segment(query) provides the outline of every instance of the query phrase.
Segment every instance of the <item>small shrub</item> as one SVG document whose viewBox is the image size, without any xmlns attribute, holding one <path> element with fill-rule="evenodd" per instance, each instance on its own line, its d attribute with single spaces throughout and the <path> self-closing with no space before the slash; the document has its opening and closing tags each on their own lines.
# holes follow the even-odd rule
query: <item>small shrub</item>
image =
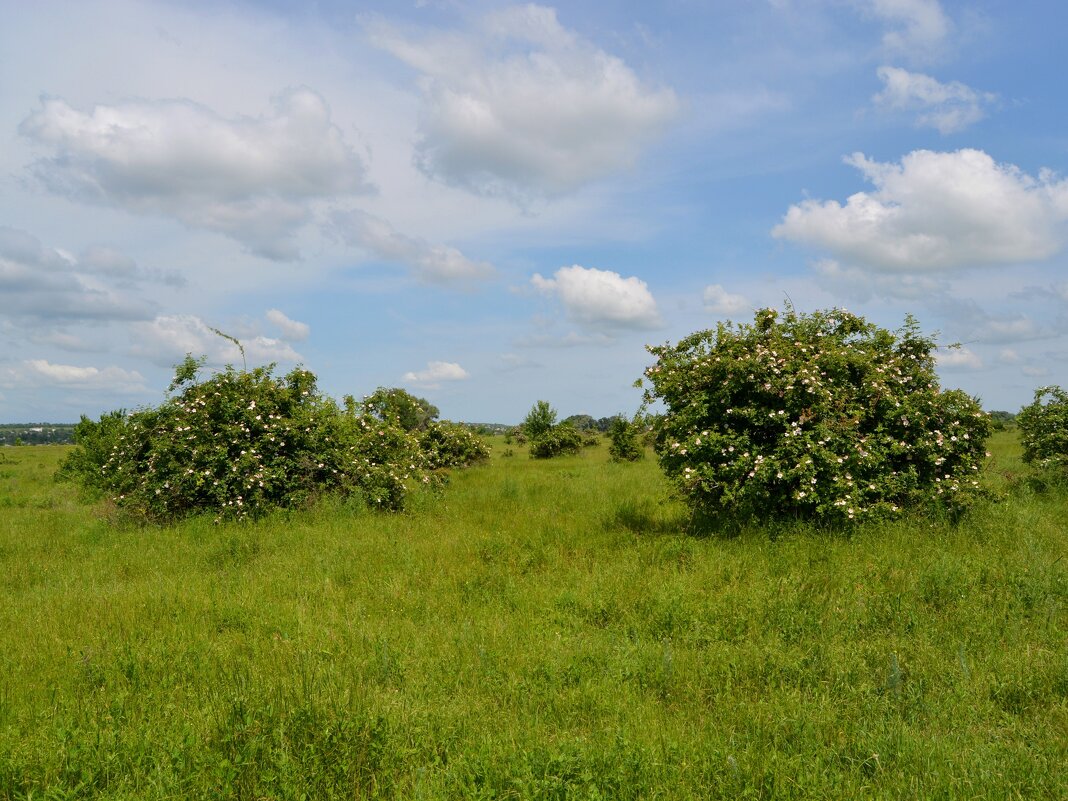
<svg viewBox="0 0 1068 801">
<path fill-rule="evenodd" d="M 581 433 L 569 425 L 560 424 L 552 427 L 537 437 L 530 440 L 529 454 L 533 458 L 551 458 L 562 455 L 578 453 L 583 443 L 583 438 Z"/>
<path fill-rule="evenodd" d="M 934 369 L 934 341 L 921 335 L 911 316 L 898 332 L 887 331 L 841 309 L 800 315 L 790 307 L 782 318 L 773 309 L 758 310 L 753 325 L 720 324 L 716 330 L 698 332 L 673 345 L 649 348 L 659 361 L 647 370 L 646 402 L 662 401 L 667 410 L 656 422 L 655 448 L 662 468 L 697 512 L 763 518 L 780 516 L 842 522 L 893 515 L 906 507 L 931 504 L 959 512 L 981 493 L 978 473 L 992 424 L 975 400 L 959 390 L 941 391 Z"/>
<path fill-rule="evenodd" d="M 1043 471 L 1068 477 L 1068 392 L 1056 385 L 1036 389 L 1033 402 L 1021 410 L 1016 419 L 1022 442 L 1024 461 Z"/>
<path fill-rule="evenodd" d="M 489 459 L 490 451 L 486 443 L 467 426 L 447 421 L 432 421 L 419 436 L 419 442 L 430 469 L 434 469 L 470 466 Z"/>
<path fill-rule="evenodd" d="M 621 415 L 614 419 L 609 434 L 610 441 L 609 452 L 611 460 L 615 462 L 634 461 L 642 459 L 644 455 L 644 449 L 640 440 L 638 426 Z"/>
</svg>

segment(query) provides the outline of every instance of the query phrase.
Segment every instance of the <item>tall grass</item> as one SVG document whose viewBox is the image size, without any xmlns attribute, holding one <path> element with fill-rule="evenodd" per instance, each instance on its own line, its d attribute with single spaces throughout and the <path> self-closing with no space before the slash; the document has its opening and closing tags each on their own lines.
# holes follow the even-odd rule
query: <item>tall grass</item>
<svg viewBox="0 0 1068 801">
<path fill-rule="evenodd" d="M 987 479 L 1004 497 L 957 523 L 913 517 L 844 534 L 791 526 L 724 536 L 687 534 L 687 512 L 670 497 L 654 463 L 609 464 L 605 446 L 551 461 L 504 457 L 500 442 L 490 464 L 455 474 L 443 494 L 422 496 L 406 514 L 389 516 L 336 502 L 246 525 L 195 520 L 162 529 L 109 523 L 106 508 L 85 506 L 70 487 L 50 482 L 62 447 L 7 448 L 0 464 L 0 798 L 829 798 L 1068 798 L 1068 498 L 1018 488 L 1019 452 L 1012 435 L 1000 435 Z"/>
</svg>

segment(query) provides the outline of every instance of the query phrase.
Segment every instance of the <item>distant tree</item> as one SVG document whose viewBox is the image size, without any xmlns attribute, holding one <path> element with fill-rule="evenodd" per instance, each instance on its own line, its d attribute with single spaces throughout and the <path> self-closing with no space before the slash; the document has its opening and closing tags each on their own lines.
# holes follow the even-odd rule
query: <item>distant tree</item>
<svg viewBox="0 0 1068 801">
<path fill-rule="evenodd" d="M 615 421 L 621 417 L 621 415 L 613 415 L 613 416 L 598 418 L 595 424 L 595 428 L 602 433 L 608 433 L 612 428 Z"/>
<path fill-rule="evenodd" d="M 1001 431 L 1015 424 L 1016 415 L 1007 411 L 991 411 L 989 414 L 994 430 Z"/>
<path fill-rule="evenodd" d="M 596 428 L 596 421 L 592 416 L 585 414 L 576 414 L 564 419 L 562 423 L 572 425 L 576 430 L 583 431 L 587 431 Z"/>
<path fill-rule="evenodd" d="M 530 440 L 534 440 L 550 431 L 556 425 L 557 413 L 547 401 L 539 400 L 534 404 L 521 426 L 523 434 Z"/>
<path fill-rule="evenodd" d="M 383 420 L 392 420 L 404 430 L 409 432 L 425 430 L 439 415 L 438 408 L 425 399 L 417 397 L 400 388 L 380 388 L 365 398 L 360 405 L 363 412 Z"/>
</svg>

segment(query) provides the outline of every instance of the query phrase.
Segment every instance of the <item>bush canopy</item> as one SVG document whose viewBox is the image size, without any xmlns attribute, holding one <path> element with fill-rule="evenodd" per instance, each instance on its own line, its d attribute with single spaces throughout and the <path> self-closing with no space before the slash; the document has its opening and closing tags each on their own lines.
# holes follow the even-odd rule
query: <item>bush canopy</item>
<svg viewBox="0 0 1068 801">
<path fill-rule="evenodd" d="M 752 324 L 721 323 L 716 329 L 697 332 L 675 344 L 648 348 L 658 361 L 646 370 L 645 403 L 662 402 L 666 410 L 656 421 L 654 446 L 663 470 L 697 512 L 745 517 L 795 517 L 839 523 L 888 516 L 924 503 L 958 511 L 980 493 L 979 472 L 992 424 L 975 399 L 958 390 L 942 391 L 934 369 L 934 339 L 923 336 L 911 315 L 897 332 L 880 328 L 849 312 L 837 309 L 803 314 L 788 306 L 783 316 L 771 309 L 759 309 Z"/>
<path fill-rule="evenodd" d="M 238 371 L 230 367 L 199 383 L 196 377 L 202 362 L 188 357 L 177 369 L 170 396 L 163 404 L 129 413 L 109 413 L 96 422 L 83 417 L 75 432 L 77 447 L 61 467 L 60 474 L 106 494 L 122 509 L 144 519 L 163 521 L 203 512 L 234 518 L 255 517 L 272 508 L 299 506 L 326 492 L 359 494 L 370 508 L 401 509 L 412 485 L 431 483 L 430 466 L 415 432 L 404 430 L 393 415 L 382 416 L 347 399 L 344 408 L 318 392 L 314 373 L 298 368 L 282 377 L 273 376 L 273 365 Z"/>
</svg>

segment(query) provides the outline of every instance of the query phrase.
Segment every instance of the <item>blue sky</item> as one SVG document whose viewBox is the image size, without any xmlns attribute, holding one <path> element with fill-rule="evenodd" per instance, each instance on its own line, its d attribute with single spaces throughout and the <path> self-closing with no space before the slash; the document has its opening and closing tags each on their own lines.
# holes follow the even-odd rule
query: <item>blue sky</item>
<svg viewBox="0 0 1068 801">
<path fill-rule="evenodd" d="M 747 2 L 573 2 L 559 6 L 486 2 L 0 2 L 0 417 L 0 421 L 62 421 L 161 401 L 176 363 L 189 351 L 219 366 L 241 358 L 211 327 L 240 338 L 252 363 L 304 364 L 335 397 L 397 385 L 431 400 L 452 420 L 516 422 L 541 398 L 565 415 L 631 413 L 640 401 L 632 383 L 651 361 L 644 347 L 790 301 L 802 312 L 841 305 L 895 329 L 909 312 L 953 349 L 938 353 L 942 383 L 980 396 L 986 408 L 1016 410 L 1043 384 L 1068 382 L 1068 146 L 1061 38 L 1068 22 L 1065 4 L 912 0 L 751 0 Z"/>
</svg>

